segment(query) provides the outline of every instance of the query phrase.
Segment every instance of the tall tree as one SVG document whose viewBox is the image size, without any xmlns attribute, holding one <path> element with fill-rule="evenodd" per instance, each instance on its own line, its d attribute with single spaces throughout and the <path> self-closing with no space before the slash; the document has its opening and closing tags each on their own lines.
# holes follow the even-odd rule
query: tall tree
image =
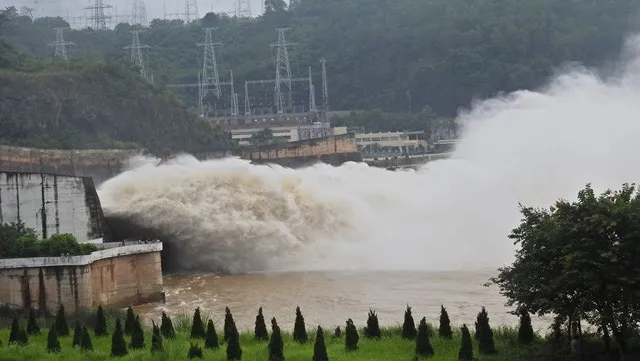
<svg viewBox="0 0 640 361">
<path fill-rule="evenodd" d="M 308 335 L 306 329 L 304 318 L 302 314 L 299 305 L 296 309 L 296 316 L 294 324 L 293 339 L 297 342 L 301 344 L 308 342 Z"/>
<path fill-rule="evenodd" d="M 450 339 L 453 337 L 453 333 L 451 327 L 450 320 L 447 312 L 443 305 L 441 305 L 441 312 L 439 322 L 439 327 L 438 332 L 440 337 Z"/>
<path fill-rule="evenodd" d="M 370 309 L 367 321 L 367 325 L 364 330 L 365 338 L 376 339 L 381 339 L 381 332 L 377 315 L 374 311 Z"/>
<path fill-rule="evenodd" d="M 206 333 L 200 312 L 200 308 L 198 307 L 195 311 L 193 316 L 191 332 L 190 337 L 193 338 L 199 338 L 203 339 L 206 337 Z"/>
<path fill-rule="evenodd" d="M 422 357 L 429 357 L 434 355 L 434 350 L 430 342 L 429 338 L 429 334 L 428 327 L 426 323 L 426 318 L 423 317 L 420 322 L 418 327 L 418 331 L 416 339 L 416 347 L 415 351 L 417 356 Z"/>
<path fill-rule="evenodd" d="M 56 327 L 55 324 L 50 327 L 47 339 L 47 351 L 51 353 L 57 353 L 61 351 L 61 346 L 59 341 L 57 337 Z"/>
<path fill-rule="evenodd" d="M 120 357 L 124 356 L 128 354 L 128 352 L 121 323 L 120 319 L 116 319 L 115 328 L 113 335 L 112 333 L 111 354 L 112 357 Z"/>
<path fill-rule="evenodd" d="M 458 356 L 458 361 L 474 361 L 473 354 L 473 348 L 472 344 L 471 335 L 465 323 L 461 329 L 462 333 L 462 339 L 460 348 Z"/>
<path fill-rule="evenodd" d="M 262 307 L 260 307 L 258 311 L 258 316 L 257 314 L 255 324 L 254 335 L 256 340 L 265 341 L 269 340 L 268 332 L 266 327 L 265 320 L 263 314 Z"/>
<path fill-rule="evenodd" d="M 57 336 L 59 336 L 64 337 L 69 335 L 69 329 L 66 317 L 64 305 L 61 302 L 59 308 L 57 315 L 56 313 L 55 323 Z"/>
<path fill-rule="evenodd" d="M 99 305 L 98 310 L 97 308 L 96 320 L 94 330 L 95 336 L 100 337 L 107 336 L 108 334 L 107 330 L 106 319 L 102 305 Z"/>
<path fill-rule="evenodd" d="M 520 312 L 520 322 L 518 332 L 518 337 L 520 342 L 525 345 L 530 345 L 534 338 L 534 333 L 529 313 L 524 307 Z"/>
<path fill-rule="evenodd" d="M 219 347 L 219 342 L 218 338 L 213 321 L 211 318 L 208 322 L 206 335 L 205 340 L 205 345 L 204 345 L 206 349 L 218 349 Z"/>
<path fill-rule="evenodd" d="M 280 329 L 274 316 L 271 321 L 272 328 L 272 332 L 270 341 L 268 345 L 269 353 L 269 361 L 284 361 L 284 344 L 281 333 Z"/>
<path fill-rule="evenodd" d="M 411 312 L 411 308 L 407 304 L 407 308 L 405 312 L 402 333 L 402 338 L 406 339 L 411 340 L 415 339 L 417 333 L 414 320 Z"/>
<path fill-rule="evenodd" d="M 324 339 L 323 329 L 319 326 L 318 326 L 316 334 L 316 338 L 314 346 L 314 352 L 312 360 L 315 361 L 329 361 L 329 359 Z"/>
</svg>

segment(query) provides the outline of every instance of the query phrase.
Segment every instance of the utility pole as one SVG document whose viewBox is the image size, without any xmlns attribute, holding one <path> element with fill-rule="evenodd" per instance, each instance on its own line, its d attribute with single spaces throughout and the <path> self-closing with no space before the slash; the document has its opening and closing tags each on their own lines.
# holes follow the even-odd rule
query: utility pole
<svg viewBox="0 0 640 361">
<path fill-rule="evenodd" d="M 325 121 L 328 121 L 328 109 L 329 111 L 328 94 L 327 74 L 326 65 L 326 61 L 323 57 L 320 61 L 322 66 L 322 91 L 323 109 Z"/>
<path fill-rule="evenodd" d="M 313 114 L 317 114 L 317 111 L 315 97 L 315 90 L 314 85 L 312 79 L 312 73 L 310 65 L 308 69 L 309 73 L 309 112 Z"/>
<path fill-rule="evenodd" d="M 216 28 L 205 28 L 205 42 L 197 44 L 199 46 L 204 46 L 204 54 L 201 85 L 201 92 L 200 96 L 203 100 L 209 93 L 213 93 L 217 98 L 221 98 L 221 92 L 220 85 L 217 62 L 215 52 L 215 46 L 222 45 L 221 43 L 213 41 L 212 31 Z"/>
<path fill-rule="evenodd" d="M 131 17 L 131 25 L 139 24 L 144 26 L 148 25 L 147 19 L 147 15 L 146 6 L 144 0 L 132 0 Z"/>
<path fill-rule="evenodd" d="M 191 21 L 195 21 L 200 19 L 199 15 L 198 4 L 197 0 L 185 0 L 185 25 L 190 23 Z"/>
<path fill-rule="evenodd" d="M 234 82 L 233 72 L 231 69 L 230 73 L 230 77 L 231 97 L 231 116 L 237 119 L 239 114 L 238 105 L 238 95 L 235 91 Z"/>
<path fill-rule="evenodd" d="M 63 34 L 65 28 L 55 28 L 56 32 L 56 41 L 48 44 L 55 47 L 55 57 L 61 57 L 65 60 L 68 60 L 68 56 L 67 45 L 75 45 L 74 43 L 65 41 L 64 38 L 64 32 Z"/>
<path fill-rule="evenodd" d="M 250 0 L 236 0 L 236 17 L 243 18 L 251 18 L 252 15 L 251 8 Z"/>
<path fill-rule="evenodd" d="M 113 7 L 110 5 L 104 4 L 103 0 L 94 0 L 93 5 L 85 8 L 87 10 L 91 10 L 93 14 L 87 18 L 92 22 L 93 29 L 97 30 L 102 30 L 107 29 L 107 22 L 111 17 L 106 15 L 104 10 Z"/>
<path fill-rule="evenodd" d="M 135 66 L 139 68 L 140 74 L 144 79 L 148 80 L 145 66 L 142 51 L 143 48 L 151 48 L 147 45 L 141 45 L 140 43 L 139 36 L 140 30 L 132 31 L 132 44 L 123 48 L 131 50 L 131 63 Z"/>
<path fill-rule="evenodd" d="M 289 28 L 277 28 L 278 36 L 278 40 L 277 44 L 271 44 L 272 47 L 277 47 L 276 67 L 275 86 L 275 99 L 278 115 L 284 114 L 285 110 L 284 101 L 283 101 L 281 85 L 284 84 L 288 89 L 288 96 L 287 107 L 291 106 L 292 87 L 290 62 L 289 61 L 287 46 L 296 45 L 293 43 L 287 43 L 285 39 L 285 31 L 289 30 Z"/>
</svg>

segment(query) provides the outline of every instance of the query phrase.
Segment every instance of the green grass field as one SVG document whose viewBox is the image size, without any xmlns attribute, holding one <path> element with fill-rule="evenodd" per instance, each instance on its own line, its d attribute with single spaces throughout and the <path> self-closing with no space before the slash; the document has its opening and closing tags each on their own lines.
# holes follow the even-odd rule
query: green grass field
<svg viewBox="0 0 640 361">
<path fill-rule="evenodd" d="M 28 346 L 8 346 L 9 329 L 0 329 L 0 339 L 3 344 L 0 348 L 0 361 L 27 361 L 46 360 L 75 361 L 110 360 L 111 336 L 97 338 L 90 330 L 94 351 L 85 352 L 72 348 L 72 335 L 60 339 L 62 351 L 56 354 L 51 354 L 46 351 L 47 339 L 47 330 L 42 328 L 40 336 L 30 336 Z M 325 330 L 325 339 L 330 360 L 373 360 L 377 361 L 410 360 L 414 359 L 415 341 L 403 340 L 400 336 L 400 327 L 383 329 L 381 340 L 369 340 L 364 338 L 364 333 L 360 330 L 359 350 L 351 353 L 345 352 L 344 330 L 341 338 L 333 338 L 333 329 Z M 169 361 L 186 360 L 190 342 L 188 329 L 189 325 L 185 318 L 174 319 L 177 336 L 176 340 L 163 340 L 164 351 L 152 354 L 150 350 L 151 342 L 151 334 L 148 329 L 145 334 L 145 350 L 129 350 L 129 354 L 118 360 L 165 360 Z M 515 361 L 536 360 L 542 349 L 540 342 L 528 347 L 518 344 L 516 331 L 508 329 L 494 329 L 494 336 L 499 353 L 493 356 L 477 355 L 477 348 L 474 353 L 478 360 Z M 284 334 L 284 353 L 286 361 L 308 361 L 312 359 L 315 336 L 315 327 L 307 325 L 309 332 L 309 342 L 301 345 L 293 341 L 290 334 Z M 428 360 L 441 361 L 456 361 L 460 344 L 460 332 L 451 340 L 444 340 L 435 335 L 430 338 L 436 354 Z M 268 360 L 268 351 L 267 342 L 258 342 L 254 340 L 253 333 L 241 333 L 240 343 L 243 351 L 242 360 Z M 203 350 L 204 360 L 226 360 L 226 345 L 222 343 L 219 350 Z M 222 325 L 215 325 L 219 338 L 222 338 Z M 109 319 L 109 331 L 113 333 L 113 321 Z M 23 328 L 27 321 L 23 319 L 21 323 Z M 197 343 L 203 346 L 203 341 L 198 339 Z M 41 319 L 40 326 L 45 325 Z M 128 343 L 131 338 L 125 337 Z M 282 325 L 288 329 L 290 325 Z"/>
</svg>

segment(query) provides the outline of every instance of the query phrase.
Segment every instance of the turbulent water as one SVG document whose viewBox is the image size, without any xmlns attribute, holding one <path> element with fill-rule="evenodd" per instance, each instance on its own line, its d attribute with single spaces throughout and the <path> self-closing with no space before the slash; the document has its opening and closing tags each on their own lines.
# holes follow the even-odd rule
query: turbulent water
<svg viewBox="0 0 640 361">
<path fill-rule="evenodd" d="M 464 126 L 463 136 L 452 159 L 432 162 L 417 171 L 392 172 L 350 162 L 338 167 L 321 165 L 295 170 L 274 166 L 258 166 L 239 159 L 228 159 L 200 162 L 187 155 L 165 164 L 145 163 L 104 183 L 98 191 L 107 215 L 129 217 L 137 223 L 160 231 L 173 246 L 172 251 L 182 269 L 204 271 L 223 269 L 233 273 L 281 270 L 396 270 L 433 271 L 471 269 L 500 266 L 512 260 L 514 247 L 507 237 L 520 218 L 518 203 L 534 206 L 548 206 L 559 197 L 574 198 L 580 188 L 590 181 L 597 190 L 639 180 L 638 155 L 640 150 L 640 56 L 638 38 L 632 38 L 624 52 L 617 71 L 604 78 L 589 70 L 574 66 L 563 71 L 540 91 L 520 91 L 476 104 L 458 118 Z"/>
</svg>

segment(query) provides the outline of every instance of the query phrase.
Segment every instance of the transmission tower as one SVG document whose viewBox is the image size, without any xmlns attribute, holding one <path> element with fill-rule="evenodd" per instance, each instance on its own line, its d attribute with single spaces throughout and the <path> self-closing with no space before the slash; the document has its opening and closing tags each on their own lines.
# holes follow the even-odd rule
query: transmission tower
<svg viewBox="0 0 640 361">
<path fill-rule="evenodd" d="M 131 63 L 139 69 L 141 75 L 144 79 L 148 79 L 144 62 L 142 51 L 143 48 L 149 48 L 149 46 L 140 44 L 139 36 L 140 30 L 132 31 L 132 44 L 123 48 L 131 50 Z"/>
<path fill-rule="evenodd" d="M 144 26 L 148 25 L 147 19 L 147 15 L 146 6 L 144 0 L 132 0 L 131 15 L 131 25 L 139 24 Z"/>
<path fill-rule="evenodd" d="M 65 41 L 64 38 L 64 32 L 63 34 L 65 28 L 55 28 L 56 32 L 56 41 L 48 44 L 55 47 L 55 57 L 61 57 L 65 60 L 68 60 L 68 56 L 67 45 L 75 45 L 74 43 Z"/>
<path fill-rule="evenodd" d="M 235 91 L 233 72 L 231 69 L 230 73 L 230 77 L 231 99 L 231 116 L 235 118 L 237 118 L 239 114 L 238 105 L 238 95 Z"/>
<path fill-rule="evenodd" d="M 198 4 L 197 0 L 185 0 L 185 24 L 187 24 L 191 22 L 191 21 L 200 20 L 199 15 Z"/>
<path fill-rule="evenodd" d="M 202 76 L 202 92 L 201 96 L 202 98 L 206 97 L 209 93 L 213 93 L 218 98 L 220 98 L 221 94 L 220 84 L 215 50 L 215 46 L 222 45 L 218 42 L 214 43 L 212 33 L 215 28 L 205 28 L 205 43 L 199 43 L 198 46 L 204 46 L 204 54 Z"/>
<path fill-rule="evenodd" d="M 327 80 L 326 61 L 323 57 L 320 61 L 322 66 L 322 90 L 323 110 L 325 118 L 325 121 L 328 120 L 328 87 Z"/>
<path fill-rule="evenodd" d="M 252 16 L 250 0 L 236 0 L 236 17 L 246 18 L 250 18 Z"/>
<path fill-rule="evenodd" d="M 94 0 L 93 5 L 85 8 L 87 10 L 91 10 L 92 15 L 87 18 L 92 22 L 94 30 L 102 30 L 107 28 L 107 22 L 111 17 L 105 14 L 105 9 L 112 8 L 112 5 L 104 4 L 103 0 Z"/>
<path fill-rule="evenodd" d="M 282 84 L 285 84 L 288 90 L 288 96 L 287 107 L 291 107 L 292 78 L 287 46 L 296 45 L 293 43 L 287 43 L 285 37 L 285 32 L 290 28 L 277 28 L 278 36 L 278 40 L 277 44 L 271 44 L 272 47 L 277 47 L 275 84 L 275 100 L 277 108 L 277 114 L 283 114 L 285 109 L 284 102 L 282 95 Z"/>
<path fill-rule="evenodd" d="M 312 74 L 311 67 L 308 68 L 309 74 L 309 112 L 316 115 L 317 111 L 315 97 L 315 90 L 314 85 L 312 79 Z"/>
</svg>

